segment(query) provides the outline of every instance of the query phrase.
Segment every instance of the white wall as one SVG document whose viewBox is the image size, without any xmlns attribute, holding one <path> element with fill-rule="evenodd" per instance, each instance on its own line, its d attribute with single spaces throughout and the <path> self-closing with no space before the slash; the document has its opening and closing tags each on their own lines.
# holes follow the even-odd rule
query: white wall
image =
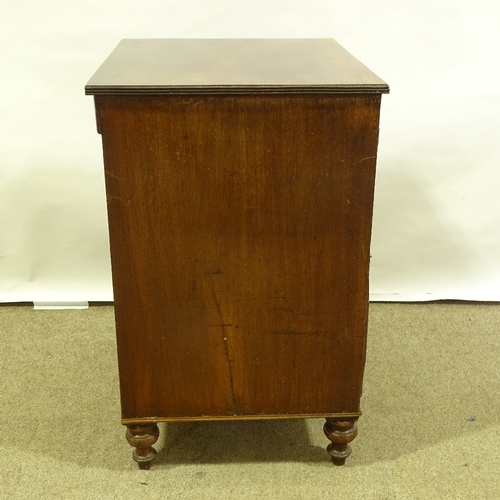
<svg viewBox="0 0 500 500">
<path fill-rule="evenodd" d="M 0 302 L 112 300 L 100 139 L 95 130 L 92 98 L 84 96 L 83 86 L 121 38 L 214 37 L 333 37 L 391 85 L 391 94 L 383 98 L 372 256 L 371 291 L 373 300 L 422 300 L 442 298 L 500 300 L 500 186 L 497 118 L 500 114 L 498 59 L 500 40 L 496 14 L 485 0 L 463 0 L 459 2 L 392 0 L 286 0 L 143 0 L 81 1 L 45 0 L 41 2 L 1 0 L 0 13 Z"/>
</svg>

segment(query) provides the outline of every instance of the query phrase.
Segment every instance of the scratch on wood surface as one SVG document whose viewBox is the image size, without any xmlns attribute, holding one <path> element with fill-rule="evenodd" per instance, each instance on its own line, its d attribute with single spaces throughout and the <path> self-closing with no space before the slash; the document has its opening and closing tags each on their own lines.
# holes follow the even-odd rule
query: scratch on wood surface
<svg viewBox="0 0 500 500">
<path fill-rule="evenodd" d="M 118 176 L 109 170 L 107 170 L 106 168 L 105 173 L 108 177 L 122 181 L 124 180 L 124 179 Z"/>
<path fill-rule="evenodd" d="M 186 105 L 197 106 L 201 104 L 202 104 L 203 101 L 201 99 L 189 98 L 190 99 L 186 99 L 179 102 L 179 104 Z"/>
<path fill-rule="evenodd" d="M 328 331 L 303 331 L 289 330 L 291 331 L 285 330 L 275 330 L 277 331 L 273 331 L 269 332 L 272 334 L 289 335 L 309 335 L 313 336 L 324 335 L 329 335 L 333 333 L 334 332 Z"/>
<path fill-rule="evenodd" d="M 108 205 L 116 201 L 121 202 L 123 201 L 121 197 L 109 195 L 106 197 L 106 201 Z"/>
<path fill-rule="evenodd" d="M 201 167 L 211 176 L 224 186 L 229 189 L 229 191 L 233 193 L 238 199 L 242 200 L 241 196 L 235 191 L 231 187 L 230 185 L 225 182 L 217 176 L 205 165 L 195 156 L 194 158 L 197 164 Z"/>
<path fill-rule="evenodd" d="M 370 157 L 366 157 L 359 160 L 354 163 L 353 164 L 352 166 L 358 165 L 358 164 L 368 160 L 375 159 L 376 159 L 376 156 L 368 156 Z"/>
<path fill-rule="evenodd" d="M 133 203 L 132 202 L 139 196 L 136 193 L 134 196 L 125 202 L 124 201 L 120 196 L 108 195 L 107 194 L 106 200 L 108 205 L 115 201 L 117 202 L 124 203 L 129 206 Z"/>
<path fill-rule="evenodd" d="M 211 272 L 206 272 L 205 275 L 216 275 L 225 274 L 219 269 L 216 270 Z"/>
</svg>

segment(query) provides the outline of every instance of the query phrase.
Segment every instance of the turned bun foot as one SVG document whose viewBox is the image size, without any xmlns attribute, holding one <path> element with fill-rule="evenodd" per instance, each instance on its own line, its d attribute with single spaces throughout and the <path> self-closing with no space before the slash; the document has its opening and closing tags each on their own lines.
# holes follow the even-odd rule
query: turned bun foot
<svg viewBox="0 0 500 500">
<path fill-rule="evenodd" d="M 159 434 L 159 430 L 156 423 L 149 423 L 147 424 L 135 424 L 127 425 L 126 438 L 129 444 L 135 448 L 132 455 L 134 460 L 136 461 L 140 469 L 145 470 L 149 469 L 156 456 L 156 450 L 151 446 L 157 441 Z"/>
<path fill-rule="evenodd" d="M 333 464 L 339 466 L 344 465 L 346 458 L 350 455 L 352 451 L 349 444 L 357 435 L 357 428 L 356 423 L 359 417 L 351 417 L 347 418 L 327 418 L 323 429 L 326 436 L 331 442 L 328 446 L 327 450 L 331 457 Z"/>
</svg>

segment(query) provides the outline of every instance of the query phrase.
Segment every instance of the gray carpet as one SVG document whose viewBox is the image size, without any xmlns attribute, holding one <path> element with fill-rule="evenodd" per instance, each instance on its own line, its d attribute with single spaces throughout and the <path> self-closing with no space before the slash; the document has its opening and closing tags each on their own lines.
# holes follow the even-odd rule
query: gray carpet
<svg viewBox="0 0 500 500">
<path fill-rule="evenodd" d="M 157 460 L 150 471 L 139 471 L 135 465 L 120 422 L 119 400 L 112 306 L 95 306 L 83 311 L 37 311 L 25 306 L 0 306 L 1 373 L 0 408 L 0 498 L 26 499 L 294 499 L 500 499 L 500 306 L 496 304 L 372 304 L 370 310 L 369 344 L 359 434 L 352 444 L 353 453 L 343 468 L 333 467 L 325 450 L 328 442 L 322 432 L 322 420 L 307 420 L 161 424 Z"/>
</svg>

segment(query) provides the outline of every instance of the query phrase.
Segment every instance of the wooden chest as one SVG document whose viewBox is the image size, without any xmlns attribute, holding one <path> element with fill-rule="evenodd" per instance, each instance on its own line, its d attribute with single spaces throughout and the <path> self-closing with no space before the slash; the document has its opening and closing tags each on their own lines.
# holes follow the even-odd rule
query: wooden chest
<svg viewBox="0 0 500 500">
<path fill-rule="evenodd" d="M 140 468 L 149 468 L 155 455 L 153 445 L 158 436 L 158 421 L 324 417 L 330 454 L 335 464 L 343 464 L 350 451 L 348 444 L 355 436 L 362 388 L 367 328 L 369 256 L 381 93 L 388 93 L 388 86 L 333 40 L 210 40 L 123 40 L 86 85 L 86 93 L 94 96 L 98 127 L 103 141 L 123 422 Z"/>
</svg>

